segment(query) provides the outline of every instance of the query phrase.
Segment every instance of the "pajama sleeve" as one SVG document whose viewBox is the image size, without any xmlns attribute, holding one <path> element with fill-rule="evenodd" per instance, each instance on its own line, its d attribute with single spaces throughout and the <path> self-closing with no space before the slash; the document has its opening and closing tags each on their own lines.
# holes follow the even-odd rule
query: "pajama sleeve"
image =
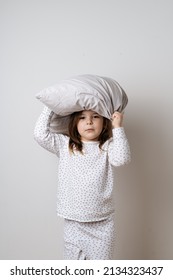
<svg viewBox="0 0 173 280">
<path fill-rule="evenodd" d="M 41 146 L 50 152 L 51 152 L 58 155 L 59 151 L 61 147 L 65 141 L 65 136 L 61 134 L 57 134 L 53 132 L 50 131 L 50 122 L 53 115 L 53 113 L 49 108 L 45 106 L 41 114 L 36 123 L 34 131 L 34 138 L 38 143 Z"/>
<path fill-rule="evenodd" d="M 120 128 L 114 128 L 113 131 L 113 136 L 112 140 L 109 145 L 108 150 L 109 162 L 114 166 L 120 166 L 129 163 L 131 160 L 131 156 L 129 144 L 123 127 L 118 127 Z"/>
</svg>

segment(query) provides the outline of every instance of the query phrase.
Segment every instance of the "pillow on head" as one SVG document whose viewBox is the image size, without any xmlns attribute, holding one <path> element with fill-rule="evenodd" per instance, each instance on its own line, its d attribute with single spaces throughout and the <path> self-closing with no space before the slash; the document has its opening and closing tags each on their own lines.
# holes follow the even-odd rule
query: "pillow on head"
<svg viewBox="0 0 173 280">
<path fill-rule="evenodd" d="M 124 91 L 116 81 L 110 78 L 93 75 L 79 75 L 81 76 L 76 76 L 69 79 L 63 80 L 56 84 L 40 91 L 36 96 L 39 100 L 47 106 L 55 113 L 51 121 L 50 127 L 52 131 L 59 133 L 68 134 L 68 127 L 69 115 L 77 111 L 88 110 L 92 110 L 105 117 L 111 120 L 111 115 L 116 111 L 123 111 L 127 104 L 128 100 L 126 93 Z"/>
</svg>

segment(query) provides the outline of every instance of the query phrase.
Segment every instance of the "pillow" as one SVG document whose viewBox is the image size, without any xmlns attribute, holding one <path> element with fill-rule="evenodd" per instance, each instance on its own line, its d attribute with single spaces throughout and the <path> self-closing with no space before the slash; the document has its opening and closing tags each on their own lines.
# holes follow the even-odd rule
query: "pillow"
<svg viewBox="0 0 173 280">
<path fill-rule="evenodd" d="M 116 81 L 110 78 L 93 75 L 80 75 L 61 81 L 54 85 L 44 89 L 37 93 L 36 98 L 40 100 L 44 104 L 50 108 L 54 113 L 50 126 L 53 131 L 59 133 L 67 134 L 68 128 L 69 115 L 77 111 L 88 110 L 92 110 L 105 117 L 110 119 L 114 111 L 123 111 L 127 104 L 128 100 L 126 93 L 124 91 Z"/>
</svg>

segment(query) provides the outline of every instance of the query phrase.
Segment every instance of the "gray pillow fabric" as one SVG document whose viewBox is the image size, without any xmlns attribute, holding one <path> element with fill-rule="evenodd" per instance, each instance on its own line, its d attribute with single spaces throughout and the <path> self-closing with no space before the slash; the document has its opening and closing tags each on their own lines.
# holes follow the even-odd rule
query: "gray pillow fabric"
<svg viewBox="0 0 173 280">
<path fill-rule="evenodd" d="M 111 119 L 112 112 L 118 111 L 122 112 L 128 103 L 128 99 L 126 94 L 120 85 L 116 81 L 111 78 L 106 77 L 102 77 L 94 75 L 80 75 L 61 81 L 54 85 L 44 89 L 37 93 L 36 98 L 40 100 L 44 104 L 50 108 L 54 113 L 54 114 L 51 120 L 50 127 L 53 132 L 68 134 L 68 127 L 69 117 L 73 112 L 85 110 L 92 110 L 105 117 Z"/>
</svg>

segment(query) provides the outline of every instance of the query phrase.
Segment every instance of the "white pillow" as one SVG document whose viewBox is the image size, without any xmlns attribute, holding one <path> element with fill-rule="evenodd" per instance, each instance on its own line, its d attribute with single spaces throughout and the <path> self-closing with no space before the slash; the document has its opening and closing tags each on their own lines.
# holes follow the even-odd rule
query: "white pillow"
<svg viewBox="0 0 173 280">
<path fill-rule="evenodd" d="M 59 133 L 66 133 L 68 124 L 69 116 L 73 112 L 85 110 L 92 110 L 105 117 L 110 119 L 113 112 L 118 110 L 121 111 L 126 107 L 128 100 L 126 93 L 124 91 L 116 81 L 110 78 L 93 75 L 79 75 L 81 76 L 76 76 L 69 79 L 63 80 L 56 84 L 40 91 L 36 96 L 39 100 L 47 106 L 57 115 L 53 117 L 51 124 L 52 130 Z"/>
</svg>

